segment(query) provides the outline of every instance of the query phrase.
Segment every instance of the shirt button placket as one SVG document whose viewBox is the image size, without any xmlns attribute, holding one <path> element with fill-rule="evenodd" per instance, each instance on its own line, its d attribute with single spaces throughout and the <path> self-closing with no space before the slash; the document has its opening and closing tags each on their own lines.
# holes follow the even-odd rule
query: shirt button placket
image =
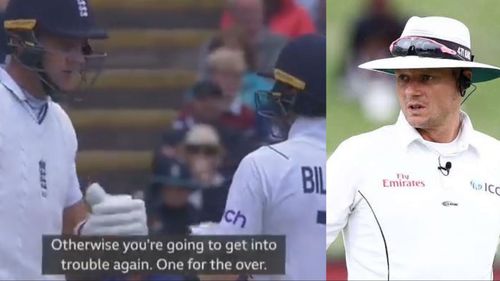
<svg viewBox="0 0 500 281">
<path fill-rule="evenodd" d="M 27 163 L 28 158 L 24 146 L 21 146 L 21 155 L 20 159 L 22 163 L 22 183 L 18 186 L 19 190 L 17 192 L 18 196 L 17 197 L 19 209 L 18 208 L 19 214 L 19 221 L 15 222 L 20 225 L 18 229 L 17 237 L 14 243 L 17 248 L 22 249 L 23 247 L 22 238 L 21 238 L 24 233 L 20 230 L 25 229 L 27 217 L 26 208 L 27 194 L 28 196 L 27 189 L 29 187 L 28 166 L 28 161 Z"/>
</svg>

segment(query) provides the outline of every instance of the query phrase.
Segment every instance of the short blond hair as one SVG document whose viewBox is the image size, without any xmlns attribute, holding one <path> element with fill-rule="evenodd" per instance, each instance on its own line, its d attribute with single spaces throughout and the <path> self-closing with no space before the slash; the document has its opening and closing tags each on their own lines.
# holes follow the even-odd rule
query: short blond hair
<svg viewBox="0 0 500 281">
<path fill-rule="evenodd" d="M 184 143 L 187 145 L 204 145 L 221 146 L 220 138 L 217 132 L 213 126 L 205 124 L 196 124 L 186 134 Z"/>
<path fill-rule="evenodd" d="M 247 70 L 247 66 L 245 60 L 244 52 L 238 49 L 226 47 L 220 47 L 209 54 L 207 60 L 207 64 L 210 71 L 222 71 L 237 72 L 242 73 Z"/>
</svg>

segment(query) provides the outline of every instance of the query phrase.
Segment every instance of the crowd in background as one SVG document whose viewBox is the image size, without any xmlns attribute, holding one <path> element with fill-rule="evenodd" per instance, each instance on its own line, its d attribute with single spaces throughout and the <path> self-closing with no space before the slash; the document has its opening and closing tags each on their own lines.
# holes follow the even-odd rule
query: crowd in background
<svg viewBox="0 0 500 281">
<path fill-rule="evenodd" d="M 270 73 L 281 49 L 289 39 L 305 34 L 325 31 L 324 1 L 301 1 L 289 0 L 273 1 L 251 0 L 228 0 L 221 14 L 219 31 L 200 47 L 200 55 L 198 71 L 199 81 L 187 92 L 184 105 L 171 127 L 164 133 L 162 145 L 156 149 L 153 164 L 153 183 L 146 194 L 151 227 L 156 233 L 169 234 L 187 234 L 189 225 L 205 221 L 218 222 L 221 218 L 232 176 L 242 158 L 247 154 L 262 145 L 278 141 L 274 136 L 271 122 L 258 114 L 254 96 L 257 90 L 270 90 L 273 82 L 257 74 Z"/>
<path fill-rule="evenodd" d="M 342 76 L 345 88 L 344 93 L 350 98 L 357 100 L 360 104 L 363 113 L 366 119 L 376 123 L 384 123 L 393 119 L 399 110 L 399 105 L 396 99 L 393 77 L 384 74 L 362 70 L 357 66 L 365 62 L 390 56 L 389 50 L 388 46 L 399 37 L 404 25 L 400 15 L 395 9 L 391 0 L 367 0 L 363 10 L 360 14 L 359 18 L 355 18 L 352 23 L 352 28 L 350 32 L 349 44 L 342 70 Z M 358 82 L 363 80 L 363 84 Z"/>
<path fill-rule="evenodd" d="M 221 14 L 219 31 L 200 47 L 200 54 L 198 70 L 198 81 L 186 94 L 184 105 L 170 128 L 164 133 L 162 143 L 155 151 L 153 165 L 153 183 L 145 193 L 151 233 L 160 234 L 189 234 L 189 226 L 202 222 L 219 222 L 222 216 L 232 176 L 242 158 L 247 154 L 262 145 L 278 141 L 273 132 L 272 123 L 258 114 L 255 101 L 255 92 L 259 90 L 270 90 L 274 82 L 262 77 L 258 73 L 271 73 L 280 51 L 289 39 L 304 34 L 318 32 L 325 32 L 325 0 L 298 1 L 290 0 L 273 1 L 251 0 L 228 0 Z"/>
</svg>

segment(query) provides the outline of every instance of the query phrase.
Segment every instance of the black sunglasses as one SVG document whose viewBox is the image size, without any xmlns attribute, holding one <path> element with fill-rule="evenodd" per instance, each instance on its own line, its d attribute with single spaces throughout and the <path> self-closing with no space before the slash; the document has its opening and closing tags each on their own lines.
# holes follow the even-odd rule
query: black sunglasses
<svg viewBox="0 0 500 281">
<path fill-rule="evenodd" d="M 191 154 L 201 154 L 211 156 L 216 155 L 220 152 L 220 148 L 218 146 L 210 145 L 186 145 L 185 147 L 187 152 Z"/>
<path fill-rule="evenodd" d="M 390 51 L 393 56 L 400 56 L 415 55 L 423 57 L 444 58 L 467 61 L 473 61 L 473 56 L 471 53 L 470 49 L 460 45 L 451 43 L 450 42 L 450 47 L 444 44 L 432 39 L 421 37 L 403 37 L 394 41 L 390 46 Z M 456 50 L 452 49 L 451 45 L 456 45 Z"/>
</svg>

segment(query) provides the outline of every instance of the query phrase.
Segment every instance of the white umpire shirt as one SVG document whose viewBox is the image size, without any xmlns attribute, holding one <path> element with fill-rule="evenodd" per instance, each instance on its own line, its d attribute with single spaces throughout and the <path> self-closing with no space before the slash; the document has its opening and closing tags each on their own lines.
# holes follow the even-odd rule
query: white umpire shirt
<svg viewBox="0 0 500 281">
<path fill-rule="evenodd" d="M 45 116 L 40 119 L 27 103 L 26 95 L 4 69 L 0 69 L 0 226 L 0 280 L 35 280 L 50 278 L 41 274 L 42 258 L 42 235 L 47 234 L 58 235 L 62 233 L 63 210 L 79 201 L 82 197 L 76 173 L 75 160 L 77 141 L 74 129 L 70 120 L 61 107 L 49 99 L 47 108 L 41 113 Z"/>
<path fill-rule="evenodd" d="M 325 118 L 307 118 L 299 117 L 292 126 L 287 140 L 280 143 L 262 147 L 246 156 L 241 162 L 234 176 L 229 192 L 225 212 L 219 226 L 219 234 L 236 235 L 286 235 L 286 254 L 285 275 L 254 275 L 254 279 L 267 280 L 325 280 L 326 276 L 325 233 L 325 200 L 326 126 Z"/>
<path fill-rule="evenodd" d="M 411 127 L 401 113 L 396 125 L 386 126 L 374 131 L 350 138 L 341 144 L 327 162 L 327 247 L 335 240 L 339 232 L 343 230 L 349 280 L 369 279 L 374 280 L 430 279 L 467 280 L 492 279 L 492 265 L 500 235 L 500 148 L 498 140 L 474 130 L 468 116 L 462 112 L 460 133 L 452 143 L 440 144 L 425 141 L 415 129 Z M 450 173 L 437 167 L 446 167 L 447 162 L 451 163 Z"/>
</svg>

